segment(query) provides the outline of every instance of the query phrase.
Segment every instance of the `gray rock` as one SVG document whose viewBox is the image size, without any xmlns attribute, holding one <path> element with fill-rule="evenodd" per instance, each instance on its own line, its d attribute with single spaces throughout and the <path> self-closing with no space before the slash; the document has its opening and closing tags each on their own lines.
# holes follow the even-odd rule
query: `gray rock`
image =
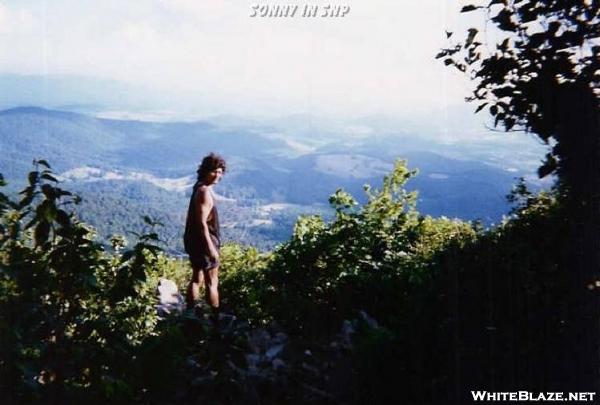
<svg viewBox="0 0 600 405">
<path fill-rule="evenodd" d="M 258 354 L 265 351 L 269 346 L 271 339 L 270 334 L 264 329 L 256 329 L 249 332 L 247 336 L 247 339 L 249 346 L 254 353 Z"/>
<path fill-rule="evenodd" d="M 282 343 L 287 341 L 288 340 L 288 336 L 284 333 L 283 332 L 280 332 L 276 333 L 274 338 L 273 339 L 274 342 L 277 343 Z"/>
<path fill-rule="evenodd" d="M 284 344 L 278 344 L 276 345 L 271 347 L 266 351 L 265 355 L 270 362 L 272 360 L 276 357 L 281 353 L 284 347 Z"/>
<path fill-rule="evenodd" d="M 343 348 L 352 348 L 352 337 L 356 332 L 356 328 L 354 323 L 348 320 L 344 320 L 339 336 L 338 344 Z"/>
<path fill-rule="evenodd" d="M 187 367 L 191 369 L 195 369 L 200 368 L 200 366 L 198 362 L 192 358 L 190 357 L 188 357 L 185 362 L 186 367 Z"/>
<path fill-rule="evenodd" d="M 196 387 L 203 386 L 209 384 L 214 380 L 214 376 L 210 375 L 206 375 L 195 378 L 191 382 L 192 387 Z"/>
<path fill-rule="evenodd" d="M 362 320 L 366 323 L 368 327 L 372 329 L 376 329 L 379 328 L 378 322 L 373 318 L 368 315 L 365 311 L 361 310 L 359 314 Z"/>
<path fill-rule="evenodd" d="M 286 365 L 284 361 L 278 358 L 275 358 L 271 363 L 273 369 L 276 370 L 285 368 Z"/>
<path fill-rule="evenodd" d="M 156 306 L 157 312 L 160 317 L 165 317 L 173 313 L 180 314 L 183 312 L 184 306 L 184 297 L 179 292 L 176 284 L 171 280 L 165 278 L 161 278 L 157 287 L 158 303 Z"/>
<path fill-rule="evenodd" d="M 311 373 L 316 376 L 320 376 L 321 375 L 320 370 L 315 367 L 304 362 L 301 365 L 302 368 L 307 371 Z"/>
<path fill-rule="evenodd" d="M 249 369 L 255 369 L 258 367 L 260 360 L 260 355 L 256 354 L 246 354 L 245 356 L 247 364 Z"/>
<path fill-rule="evenodd" d="M 221 313 L 220 315 L 219 313 L 219 320 L 220 328 L 224 331 L 228 331 L 232 330 L 237 319 L 238 318 L 234 315 L 230 314 L 225 314 Z"/>
</svg>

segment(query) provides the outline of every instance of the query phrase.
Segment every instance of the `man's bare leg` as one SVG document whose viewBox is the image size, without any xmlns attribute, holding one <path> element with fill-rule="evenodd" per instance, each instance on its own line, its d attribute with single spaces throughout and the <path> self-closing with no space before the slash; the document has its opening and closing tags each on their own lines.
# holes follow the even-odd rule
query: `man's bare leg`
<svg viewBox="0 0 600 405">
<path fill-rule="evenodd" d="M 205 295 L 207 304 L 211 307 L 212 315 L 212 319 L 216 326 L 218 325 L 219 305 L 218 278 L 218 274 L 219 266 L 209 269 L 203 271 L 204 275 L 205 291 Z"/>
<path fill-rule="evenodd" d="M 188 308 L 194 308 L 195 302 L 199 300 L 200 296 L 200 287 L 204 281 L 204 272 L 199 268 L 193 267 L 193 272 L 192 277 L 188 285 L 186 295 L 186 302 Z"/>
<path fill-rule="evenodd" d="M 217 266 L 210 269 L 203 270 L 205 289 L 205 295 L 207 304 L 212 308 L 219 308 L 218 278 L 218 273 L 219 267 Z"/>
</svg>

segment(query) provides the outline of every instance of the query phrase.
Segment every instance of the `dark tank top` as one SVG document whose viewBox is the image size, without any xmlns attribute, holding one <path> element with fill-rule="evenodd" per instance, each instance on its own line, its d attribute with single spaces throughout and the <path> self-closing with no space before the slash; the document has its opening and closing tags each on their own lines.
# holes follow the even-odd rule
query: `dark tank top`
<svg viewBox="0 0 600 405">
<path fill-rule="evenodd" d="M 198 187 L 202 186 L 202 182 L 198 182 L 194 185 L 187 213 L 186 226 L 184 236 L 184 245 L 186 253 L 191 255 L 205 253 L 207 252 L 207 247 L 201 234 L 202 230 L 198 224 L 197 217 L 195 198 Z M 218 212 L 213 198 L 213 206 L 208 216 L 207 221 L 208 228 L 211 238 L 216 245 L 217 250 L 220 246 L 220 230 Z"/>
</svg>

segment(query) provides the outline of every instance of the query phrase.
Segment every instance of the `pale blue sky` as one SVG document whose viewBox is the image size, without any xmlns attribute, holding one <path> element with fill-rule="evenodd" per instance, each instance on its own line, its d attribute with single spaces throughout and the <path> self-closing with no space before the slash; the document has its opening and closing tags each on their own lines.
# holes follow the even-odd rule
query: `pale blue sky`
<svg viewBox="0 0 600 405">
<path fill-rule="evenodd" d="M 198 107 L 198 114 L 244 114 L 275 115 L 299 113 L 350 115 L 423 113 L 461 104 L 470 87 L 466 79 L 433 58 L 445 43 L 445 29 L 465 29 L 471 21 L 464 21 L 458 12 L 465 2 L 442 0 L 271 1 L 263 2 L 240 0 L 0 0 L 0 73 L 43 74 L 70 74 L 113 79 L 146 87 L 156 91 L 178 92 L 187 97 L 197 94 L 208 103 Z M 250 18 L 252 4 L 337 4 L 350 6 L 350 12 L 345 18 Z"/>
</svg>

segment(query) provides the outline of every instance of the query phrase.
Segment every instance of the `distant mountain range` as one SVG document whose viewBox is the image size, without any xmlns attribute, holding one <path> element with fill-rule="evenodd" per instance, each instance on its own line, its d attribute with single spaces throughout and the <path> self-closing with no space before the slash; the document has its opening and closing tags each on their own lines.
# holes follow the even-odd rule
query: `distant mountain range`
<svg viewBox="0 0 600 405">
<path fill-rule="evenodd" d="M 510 146 L 469 148 L 464 145 L 438 143 L 405 134 L 356 132 L 354 137 L 329 129 L 327 138 L 316 129 L 314 135 L 295 122 L 296 130 L 231 118 L 212 121 L 180 122 L 150 122 L 107 119 L 70 112 L 49 110 L 37 107 L 19 107 L 0 112 L 0 171 L 8 180 L 13 191 L 22 185 L 33 158 L 46 158 L 64 181 L 64 187 L 79 191 L 85 202 L 81 210 L 86 220 L 96 226 L 100 235 L 104 237 L 114 232 L 124 232 L 142 228 L 141 215 L 150 214 L 163 220 L 165 238 L 172 251 L 181 250 L 180 239 L 188 196 L 199 160 L 211 150 L 222 154 L 230 164 L 228 174 L 216 189 L 221 198 L 225 237 L 268 248 L 288 237 L 297 214 L 315 212 L 327 213 L 327 197 L 338 188 L 343 188 L 363 200 L 362 186 L 367 183 L 377 186 L 392 167 L 395 158 L 407 159 L 410 168 L 419 168 L 419 175 L 409 183 L 409 188 L 419 190 L 418 209 L 425 214 L 483 220 L 487 223 L 498 221 L 508 210 L 505 197 L 518 176 L 531 175 L 531 162 L 515 167 L 519 160 L 511 162 L 510 157 L 534 159 L 540 151 L 520 149 L 511 155 Z"/>
</svg>

